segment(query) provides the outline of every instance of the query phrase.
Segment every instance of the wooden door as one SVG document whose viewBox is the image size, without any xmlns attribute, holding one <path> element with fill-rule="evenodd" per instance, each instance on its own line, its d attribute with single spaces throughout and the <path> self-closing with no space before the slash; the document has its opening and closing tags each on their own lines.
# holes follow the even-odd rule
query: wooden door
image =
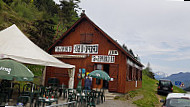
<svg viewBox="0 0 190 107">
<path fill-rule="evenodd" d="M 113 81 L 109 81 L 109 91 L 116 92 L 118 87 L 118 69 L 119 71 L 118 67 L 120 67 L 116 64 L 110 64 L 109 73 L 110 78 L 113 78 Z"/>
</svg>

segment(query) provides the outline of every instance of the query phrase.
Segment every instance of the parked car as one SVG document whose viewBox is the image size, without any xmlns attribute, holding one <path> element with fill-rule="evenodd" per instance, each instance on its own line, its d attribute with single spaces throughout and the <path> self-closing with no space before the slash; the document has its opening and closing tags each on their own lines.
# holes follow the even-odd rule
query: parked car
<svg viewBox="0 0 190 107">
<path fill-rule="evenodd" d="M 162 107 L 190 107 L 190 94 L 182 93 L 169 93 L 167 97 L 166 96 L 166 100 L 161 100 L 159 101 L 164 103 Z"/>
<path fill-rule="evenodd" d="M 168 80 L 163 79 L 159 80 L 157 91 L 158 94 L 162 93 L 167 94 L 173 92 L 173 85 L 171 81 L 169 80 Z"/>
</svg>

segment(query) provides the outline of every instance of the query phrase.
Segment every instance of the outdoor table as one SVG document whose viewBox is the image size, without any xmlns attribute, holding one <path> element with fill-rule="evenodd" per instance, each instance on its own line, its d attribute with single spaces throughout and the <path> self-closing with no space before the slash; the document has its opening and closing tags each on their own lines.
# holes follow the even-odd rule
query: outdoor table
<svg viewBox="0 0 190 107">
<path fill-rule="evenodd" d="M 80 94 L 82 93 L 77 93 L 77 102 L 78 102 L 80 98 L 80 102 L 82 105 L 83 100 L 87 100 L 87 97 L 88 95 L 84 93 Z"/>
<path fill-rule="evenodd" d="M 41 102 L 43 103 L 43 107 L 45 106 L 45 104 L 51 105 L 53 102 L 57 102 L 55 103 L 58 104 L 58 99 L 56 98 L 47 98 L 49 99 L 45 98 L 39 97 L 38 102 Z M 38 104 L 39 104 L 40 103 L 38 103 Z"/>
</svg>

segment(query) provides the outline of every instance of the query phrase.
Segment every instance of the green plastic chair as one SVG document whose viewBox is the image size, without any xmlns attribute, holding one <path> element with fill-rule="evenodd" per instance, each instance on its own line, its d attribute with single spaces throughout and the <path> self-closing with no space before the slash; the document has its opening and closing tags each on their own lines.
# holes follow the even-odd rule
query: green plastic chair
<svg viewBox="0 0 190 107">
<path fill-rule="evenodd" d="M 17 103 L 23 103 L 23 106 L 26 106 L 27 103 L 30 102 L 30 97 L 28 96 L 19 96 L 17 100 Z"/>
<path fill-rule="evenodd" d="M 59 89 L 59 97 L 61 97 L 63 93 L 63 95 L 63 99 L 67 98 L 67 90 L 64 86 L 63 88 Z"/>
<path fill-rule="evenodd" d="M 101 99 L 101 103 L 105 102 L 105 98 L 104 89 L 99 90 L 101 91 L 100 95 Z"/>
<path fill-rule="evenodd" d="M 67 102 L 77 101 L 76 96 L 76 94 L 74 93 L 69 93 L 68 97 Z"/>
<path fill-rule="evenodd" d="M 1 106 L 3 102 L 6 103 L 8 101 L 6 100 L 8 96 L 6 93 L 0 93 L 0 104 Z"/>
<path fill-rule="evenodd" d="M 87 107 L 89 106 L 92 107 L 90 106 L 96 107 L 95 99 L 94 96 L 89 96 L 87 102 Z"/>
</svg>

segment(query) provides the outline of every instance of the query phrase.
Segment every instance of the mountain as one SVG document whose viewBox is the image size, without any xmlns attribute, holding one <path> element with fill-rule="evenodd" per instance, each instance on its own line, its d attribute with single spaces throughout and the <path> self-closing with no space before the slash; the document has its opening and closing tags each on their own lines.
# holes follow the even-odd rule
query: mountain
<svg viewBox="0 0 190 107">
<path fill-rule="evenodd" d="M 154 75 L 155 79 L 159 80 L 160 79 L 165 78 L 169 75 L 163 72 L 156 72 L 154 73 L 155 77 Z"/>
<path fill-rule="evenodd" d="M 171 80 L 174 85 L 175 85 L 175 81 L 179 81 L 184 83 L 184 87 L 182 88 L 185 88 L 190 87 L 190 77 L 189 79 L 190 75 L 190 72 L 184 72 L 186 73 L 181 72 L 180 73 L 174 74 L 171 75 L 165 78 L 166 79 L 167 79 Z M 180 87 L 179 84 L 178 87 Z"/>
</svg>

